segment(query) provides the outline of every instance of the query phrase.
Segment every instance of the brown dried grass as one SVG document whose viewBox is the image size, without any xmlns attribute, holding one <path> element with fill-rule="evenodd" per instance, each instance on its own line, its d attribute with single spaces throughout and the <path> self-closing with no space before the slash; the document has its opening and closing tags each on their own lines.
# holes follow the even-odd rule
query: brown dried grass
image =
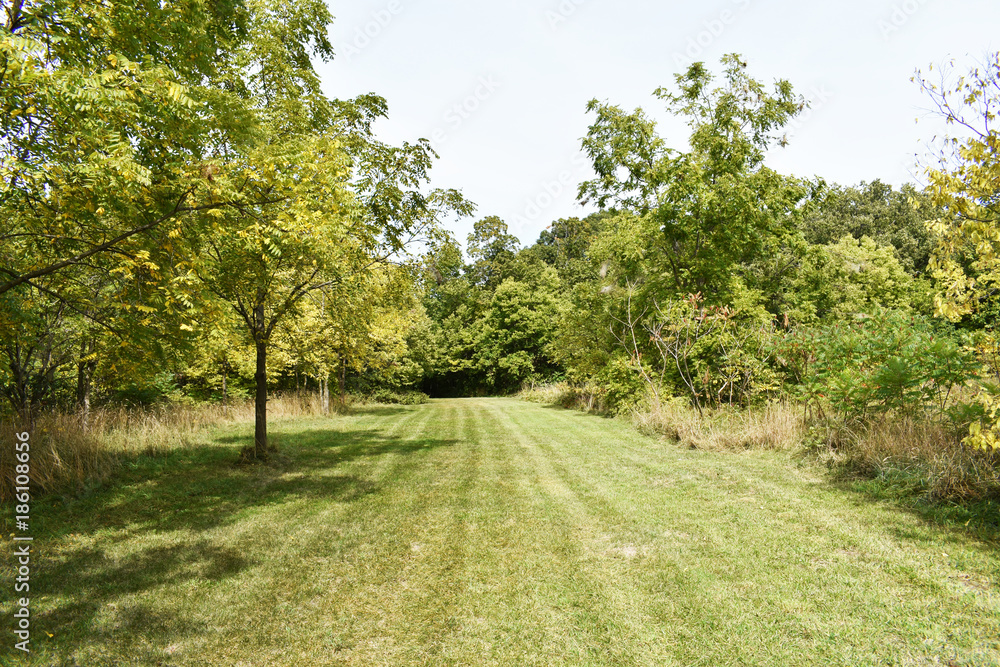
<svg viewBox="0 0 1000 667">
<path fill-rule="evenodd" d="M 833 436 L 837 446 L 834 455 L 847 471 L 866 476 L 907 476 L 923 485 L 930 500 L 974 501 L 1000 496 L 1000 454 L 970 448 L 962 444 L 960 435 L 949 426 L 929 420 L 922 420 L 901 416 L 890 416 L 859 429 L 845 430 Z"/>
<path fill-rule="evenodd" d="M 51 413 L 40 416 L 30 434 L 30 476 L 34 493 L 81 490 L 104 481 L 125 462 L 140 456 L 155 456 L 193 445 L 203 439 L 207 429 L 226 424 L 253 422 L 254 416 L 253 400 L 226 405 L 214 404 L 189 405 L 162 404 L 139 409 L 120 407 L 106 407 L 91 411 L 86 426 L 80 413 Z M 322 403 L 317 393 L 290 393 L 275 396 L 268 401 L 268 418 L 275 419 L 322 415 Z M 0 487 L 0 503 L 12 498 L 15 467 L 14 450 L 15 434 L 24 430 L 8 419 L 0 422 Z M 331 413 L 343 412 L 343 407 L 331 401 Z"/>
</svg>

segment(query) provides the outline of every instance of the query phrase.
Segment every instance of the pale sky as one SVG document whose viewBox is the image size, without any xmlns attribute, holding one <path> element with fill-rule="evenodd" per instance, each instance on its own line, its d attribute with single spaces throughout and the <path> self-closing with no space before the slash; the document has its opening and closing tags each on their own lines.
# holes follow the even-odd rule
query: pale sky
<svg viewBox="0 0 1000 667">
<path fill-rule="evenodd" d="M 684 148 L 689 128 L 669 115 L 652 93 L 658 86 L 674 86 L 673 75 L 700 59 L 718 74 L 723 53 L 741 53 L 752 77 L 768 82 L 784 77 L 813 104 L 792 130 L 790 147 L 772 151 L 767 164 L 783 173 L 849 185 L 878 178 L 896 186 L 922 179 L 917 159 L 928 155 L 927 144 L 943 126 L 926 112 L 930 102 L 910 80 L 915 70 L 954 59 L 960 71 L 1000 46 L 1000 3 L 995 0 L 855 0 L 819 2 L 784 0 L 716 0 L 701 3 L 628 0 L 513 0 L 506 2 L 444 2 L 437 0 L 329 0 L 335 20 L 330 36 L 339 55 L 332 63 L 318 64 L 327 94 L 341 99 L 372 91 L 388 99 L 390 118 L 377 124 L 378 135 L 390 142 L 430 138 L 441 156 L 432 171 L 432 186 L 459 189 L 479 207 L 475 216 L 449 226 L 463 244 L 474 219 L 498 214 L 526 246 L 553 220 L 593 212 L 576 203 L 576 186 L 592 173 L 579 145 L 592 119 L 584 107 L 592 97 L 631 109 L 640 106 L 660 122 L 660 133 L 672 147 Z"/>
</svg>

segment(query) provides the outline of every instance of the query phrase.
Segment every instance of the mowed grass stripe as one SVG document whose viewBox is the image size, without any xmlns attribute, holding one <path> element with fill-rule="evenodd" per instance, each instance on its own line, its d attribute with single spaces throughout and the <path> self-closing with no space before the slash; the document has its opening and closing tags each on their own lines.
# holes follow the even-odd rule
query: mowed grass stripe
<svg viewBox="0 0 1000 667">
<path fill-rule="evenodd" d="M 373 648 L 388 661 L 398 658 L 398 644 L 425 646 L 430 637 L 424 633 L 416 641 L 387 632 L 385 628 L 401 629 L 400 619 L 428 606 L 435 593 L 424 588 L 419 577 L 410 585 L 412 574 L 428 528 L 440 530 L 442 513 L 435 490 L 440 471 L 460 466 L 462 451 L 448 432 L 449 415 L 421 407 L 401 409 L 408 415 L 385 431 L 389 437 L 399 437 L 400 445 L 372 466 L 372 481 L 377 490 L 352 508 L 353 517 L 348 520 L 354 527 L 357 538 L 341 559 L 327 561 L 331 572 L 328 579 L 336 585 L 337 591 L 328 591 L 327 599 L 311 614 L 328 635 L 322 638 L 331 656 L 339 654 L 344 658 Z M 427 576 L 423 579 L 437 585 L 438 578 Z"/>
<path fill-rule="evenodd" d="M 674 481 L 657 490 L 658 503 L 636 502 L 657 487 L 643 483 L 635 468 L 615 459 L 614 451 L 630 457 L 636 440 L 623 439 L 621 449 L 593 443 L 599 465 L 567 465 L 562 468 L 565 485 L 591 497 L 594 514 L 638 521 L 655 540 L 638 551 L 651 555 L 647 588 L 653 592 L 673 589 L 683 604 L 683 618 L 698 620 L 697 626 L 682 624 L 676 628 L 688 650 L 685 661 L 719 660 L 711 643 L 724 644 L 726 635 L 760 635 L 747 623 L 772 632 L 763 635 L 765 645 L 806 645 L 803 652 L 791 651 L 782 657 L 797 664 L 823 653 L 855 662 L 869 659 L 850 650 L 840 651 L 839 642 L 801 641 L 826 632 L 836 640 L 840 626 L 852 626 L 870 635 L 883 631 L 889 644 L 900 644 L 898 630 L 918 620 L 934 634 L 953 634 L 953 609 L 941 608 L 941 581 L 964 581 L 965 572 L 951 570 L 951 579 L 938 567 L 914 568 L 913 547 L 896 537 L 901 524 L 920 525 L 916 518 L 873 507 L 860 508 L 844 493 L 818 488 L 779 456 L 764 454 L 727 457 L 671 449 L 666 455 L 676 461 Z M 981 627 L 972 627 L 964 639 L 975 647 L 994 645 L 997 627 L 996 596 L 979 595 L 963 585 L 952 590 L 955 605 L 973 604 L 980 618 L 991 619 Z M 577 446 L 588 446 L 559 436 L 567 427 L 566 422 L 586 417 L 561 412 L 539 435 L 554 458 L 563 461 L 586 460 L 591 454 L 581 454 Z M 677 528 L 661 535 L 679 539 L 691 546 L 673 558 L 662 559 L 664 539 L 656 539 L 659 529 L 672 524 Z M 731 617 L 727 610 L 741 610 L 740 600 L 752 601 L 763 612 L 757 620 L 745 613 Z M 608 507 L 609 487 L 630 492 Z M 756 584 L 762 571 L 768 572 L 775 585 L 765 588 Z M 818 531 L 802 525 L 803 510 L 813 515 Z M 715 521 L 707 521 L 700 504 L 714 509 Z M 742 659 L 753 662 L 758 647 L 752 646 Z M 511 407 L 514 422 L 525 416 Z M 871 522 L 885 530 L 872 532 Z M 672 571 L 676 574 L 673 587 L 668 577 Z M 653 458 L 662 460 L 647 443 Z"/>
<path fill-rule="evenodd" d="M 663 652 L 665 628 L 655 623 L 635 604 L 632 581 L 614 577 L 615 564 L 632 556 L 629 545 L 621 541 L 616 526 L 596 519 L 592 508 L 560 473 L 558 462 L 545 452 L 550 436 L 537 420 L 524 422 L 511 418 L 509 407 L 520 404 L 490 401 L 488 414 L 493 425 L 516 457 L 515 464 L 521 489 L 529 489 L 525 504 L 537 510 L 522 518 L 531 531 L 523 536 L 536 544 L 535 572 L 529 576 L 536 583 L 529 602 L 537 609 L 540 602 L 544 604 L 538 615 L 538 633 L 547 643 L 549 660 L 561 658 L 573 664 L 629 664 L 649 660 L 653 664 L 670 664 Z M 576 434 L 563 432 L 562 438 Z M 591 567 L 596 558 L 599 567 Z"/>
<path fill-rule="evenodd" d="M 462 399 L 416 406 L 370 408 L 344 418 L 276 421 L 273 430 L 283 446 L 276 466 L 236 469 L 231 464 L 250 427 L 228 429 L 208 444 L 138 468 L 117 485 L 65 505 L 49 498 L 36 507 L 48 568 L 39 574 L 35 623 L 55 636 L 41 641 L 29 664 L 161 665 L 845 665 L 1000 664 L 1000 573 L 996 545 L 983 544 L 843 491 L 781 453 L 722 455 L 686 450 L 641 435 L 620 422 L 503 399 Z"/>
</svg>

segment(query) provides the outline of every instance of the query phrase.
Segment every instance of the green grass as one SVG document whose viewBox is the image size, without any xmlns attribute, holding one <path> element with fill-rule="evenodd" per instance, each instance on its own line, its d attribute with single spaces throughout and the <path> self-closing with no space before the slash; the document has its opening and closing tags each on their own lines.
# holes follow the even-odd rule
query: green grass
<svg viewBox="0 0 1000 667">
<path fill-rule="evenodd" d="M 641 435 L 619 421 L 504 399 L 470 399 L 365 409 L 352 416 L 276 422 L 282 454 L 272 467 L 234 467 L 237 449 L 247 442 L 250 425 L 214 433 L 212 440 L 163 458 L 140 460 L 113 484 L 76 499 L 43 498 L 33 509 L 37 566 L 32 582 L 33 649 L 31 665 L 284 665 L 1000 665 L 1000 546 L 829 480 L 823 471 L 779 453 L 716 454 L 687 450 Z M 5 618 L 10 619 L 10 567 L 2 579 Z"/>
</svg>

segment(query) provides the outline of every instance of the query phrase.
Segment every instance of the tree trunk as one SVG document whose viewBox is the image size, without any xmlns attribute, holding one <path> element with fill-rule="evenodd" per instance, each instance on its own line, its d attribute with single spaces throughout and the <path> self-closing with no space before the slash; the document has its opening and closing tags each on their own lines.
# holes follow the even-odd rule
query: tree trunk
<svg viewBox="0 0 1000 667">
<path fill-rule="evenodd" d="M 256 383 L 254 449 L 254 457 L 259 460 L 265 460 L 268 456 L 267 425 L 267 384 L 266 365 L 267 341 L 262 336 L 258 336 L 256 343 L 256 366 L 255 379 Z"/>
<path fill-rule="evenodd" d="M 91 382 L 90 373 L 92 369 L 87 369 L 87 376 L 85 380 L 85 384 L 81 403 L 82 423 L 82 429 L 83 433 L 87 433 L 89 426 L 89 416 L 91 404 Z"/>
<path fill-rule="evenodd" d="M 346 405 L 346 357 L 341 356 L 341 365 L 339 373 L 339 391 L 341 404 Z"/>
<path fill-rule="evenodd" d="M 93 339 L 81 342 L 80 357 L 78 364 L 77 405 L 81 412 L 82 430 L 85 434 L 89 428 L 89 416 L 91 404 L 92 379 L 97 363 L 95 359 L 89 358 L 95 353 L 95 343 Z"/>
<path fill-rule="evenodd" d="M 227 405 L 227 386 L 228 364 L 223 363 L 222 382 L 222 405 L 225 406 Z"/>
<path fill-rule="evenodd" d="M 33 431 L 31 403 L 28 373 L 26 369 L 27 363 L 23 361 L 22 349 L 20 343 L 15 343 L 12 347 L 6 350 L 9 362 L 9 367 L 12 378 L 12 385 L 9 390 L 8 397 L 19 419 L 30 426 Z"/>
<path fill-rule="evenodd" d="M 77 365 L 78 372 L 76 394 L 76 402 L 78 407 L 82 407 L 85 390 L 85 367 L 86 363 L 84 360 L 87 355 L 87 344 L 85 340 L 81 340 L 79 358 Z"/>
<path fill-rule="evenodd" d="M 321 402 L 323 414 L 328 415 L 330 411 L 329 382 L 329 377 L 323 377 L 320 381 Z"/>
</svg>

